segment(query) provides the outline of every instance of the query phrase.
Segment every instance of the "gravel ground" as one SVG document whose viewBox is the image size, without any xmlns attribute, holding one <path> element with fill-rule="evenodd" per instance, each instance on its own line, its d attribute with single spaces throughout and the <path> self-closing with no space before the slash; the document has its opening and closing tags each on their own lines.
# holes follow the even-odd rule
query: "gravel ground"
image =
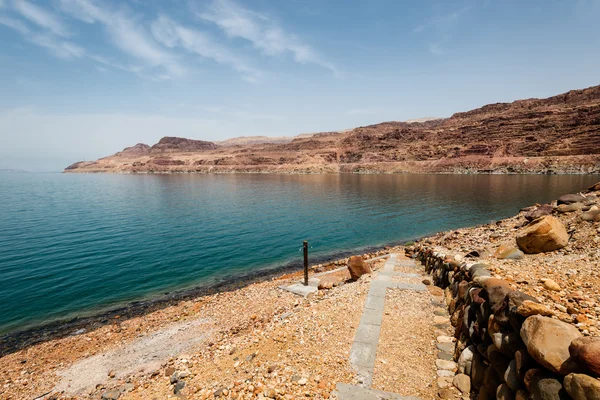
<svg viewBox="0 0 600 400">
<path fill-rule="evenodd" d="M 433 399 L 436 395 L 436 371 L 435 362 L 437 354 L 435 341 L 436 331 L 431 322 L 434 314 L 434 308 L 431 303 L 432 297 L 429 292 L 420 292 L 392 289 L 388 289 L 387 293 L 374 373 L 373 387 L 385 391 L 407 396 L 417 396 L 423 399 Z"/>
</svg>

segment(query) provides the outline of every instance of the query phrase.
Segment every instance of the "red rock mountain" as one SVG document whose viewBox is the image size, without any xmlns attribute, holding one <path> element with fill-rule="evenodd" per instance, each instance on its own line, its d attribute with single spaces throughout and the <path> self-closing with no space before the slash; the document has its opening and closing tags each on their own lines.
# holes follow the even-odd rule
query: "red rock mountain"
<svg viewBox="0 0 600 400">
<path fill-rule="evenodd" d="M 432 172 L 455 173 L 475 172 L 524 173 L 530 172 L 541 173 L 600 173 L 600 85 L 586 89 L 573 91 L 545 99 L 529 99 L 506 103 L 491 104 L 474 110 L 458 113 L 446 119 L 433 119 L 422 122 L 387 122 L 340 132 L 326 132 L 302 136 L 282 143 L 248 143 L 232 140 L 223 142 L 219 145 L 209 142 L 179 138 L 165 137 L 152 147 L 140 144 L 94 162 L 80 162 L 67 167 L 67 172 L 326 172 Z"/>
</svg>

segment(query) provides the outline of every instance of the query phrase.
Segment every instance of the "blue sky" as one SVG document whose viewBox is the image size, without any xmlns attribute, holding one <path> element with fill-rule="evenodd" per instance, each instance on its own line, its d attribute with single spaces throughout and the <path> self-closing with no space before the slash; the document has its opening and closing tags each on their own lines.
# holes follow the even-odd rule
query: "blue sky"
<svg viewBox="0 0 600 400">
<path fill-rule="evenodd" d="M 545 97 L 574 89 L 600 84 L 600 0 L 467 0 L 463 1 L 343 0 L 103 0 L 0 0 L 0 168 L 23 168 L 33 170 L 59 170 L 74 161 L 102 157 L 139 142 L 152 144 L 165 135 L 210 140 L 252 135 L 276 136 L 350 128 L 385 121 L 450 115 L 489 103 L 532 97 Z"/>
</svg>

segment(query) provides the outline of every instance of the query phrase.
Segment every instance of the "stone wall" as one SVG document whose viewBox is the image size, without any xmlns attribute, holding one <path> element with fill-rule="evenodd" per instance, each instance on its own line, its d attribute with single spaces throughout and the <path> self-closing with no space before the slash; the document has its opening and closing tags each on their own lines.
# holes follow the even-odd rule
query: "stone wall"
<svg viewBox="0 0 600 400">
<path fill-rule="evenodd" d="M 513 289 L 508 281 L 492 276 L 489 264 L 468 262 L 460 255 L 450 254 L 446 249 L 417 245 L 407 249 L 407 253 L 421 262 L 432 277 L 433 284 L 443 289 L 456 340 L 454 359 L 458 366 L 456 373 L 463 379 L 470 379 L 471 399 L 490 399 L 600 399 L 600 339 L 583 336 L 575 326 L 552 317 L 552 311 L 529 295 Z"/>
</svg>

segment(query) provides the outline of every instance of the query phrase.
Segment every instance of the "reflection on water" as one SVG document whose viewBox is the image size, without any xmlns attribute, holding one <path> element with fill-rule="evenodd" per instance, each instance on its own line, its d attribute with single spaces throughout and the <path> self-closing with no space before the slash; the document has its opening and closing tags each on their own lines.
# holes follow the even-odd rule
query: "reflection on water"
<svg viewBox="0 0 600 400">
<path fill-rule="evenodd" d="M 409 175 L 276 175 L 269 174 L 211 175 L 81 175 L 59 174 L 1 174 L 0 179 L 0 305 L 0 332 L 100 308 L 162 292 L 240 275 L 248 271 L 279 265 L 299 258 L 302 239 L 311 241 L 311 257 L 405 240 L 443 230 L 483 223 L 512 215 L 524 206 L 553 199 L 562 194 L 582 189 L 599 180 L 598 176 Z"/>
</svg>

